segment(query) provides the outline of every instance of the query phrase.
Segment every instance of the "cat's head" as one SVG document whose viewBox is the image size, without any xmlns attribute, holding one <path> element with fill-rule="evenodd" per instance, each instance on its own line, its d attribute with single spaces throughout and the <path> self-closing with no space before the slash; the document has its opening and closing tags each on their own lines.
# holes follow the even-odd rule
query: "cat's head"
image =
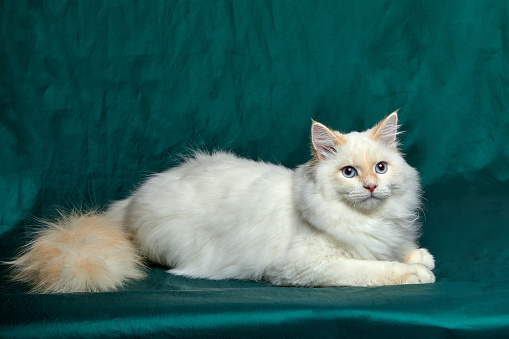
<svg viewBox="0 0 509 339">
<path fill-rule="evenodd" d="M 312 129 L 312 146 L 314 157 L 313 168 L 317 182 L 321 187 L 321 191 L 327 198 L 344 201 L 356 209 L 369 211 L 379 206 L 388 200 L 403 196 L 406 190 L 415 191 L 419 188 L 417 171 L 407 164 L 398 150 L 398 117 L 396 111 L 372 128 L 363 132 L 354 132 L 343 134 L 332 130 L 317 122 L 313 122 Z"/>
</svg>

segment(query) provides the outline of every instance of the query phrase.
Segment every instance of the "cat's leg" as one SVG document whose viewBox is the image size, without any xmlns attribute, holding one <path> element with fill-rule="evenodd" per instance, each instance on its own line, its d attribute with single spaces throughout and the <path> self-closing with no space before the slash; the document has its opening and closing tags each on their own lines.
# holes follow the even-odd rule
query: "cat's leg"
<svg viewBox="0 0 509 339">
<path fill-rule="evenodd" d="M 419 264 L 423 265 L 429 269 L 429 270 L 433 270 L 435 266 L 435 264 L 434 257 L 430 254 L 428 250 L 424 248 L 420 248 L 412 251 L 408 253 L 405 257 L 403 262 L 409 264 Z"/>
<path fill-rule="evenodd" d="M 396 262 L 369 260 L 359 260 L 334 257 L 308 257 L 303 260 L 294 261 L 287 263 L 281 267 L 269 270 L 264 278 L 275 285 L 320 286 L 376 286 L 389 285 L 412 284 L 432 283 L 436 280 L 433 274 L 428 268 L 420 264 L 409 264 Z"/>
<path fill-rule="evenodd" d="M 405 264 L 407 263 L 370 260 L 339 259 L 338 263 L 341 270 L 341 277 L 338 281 L 346 285 L 361 286 L 401 285 L 402 284 L 414 284 L 433 283 L 435 280 L 433 273 L 427 268 L 422 265 L 416 264 Z M 330 269 L 323 274 L 330 274 Z"/>
</svg>

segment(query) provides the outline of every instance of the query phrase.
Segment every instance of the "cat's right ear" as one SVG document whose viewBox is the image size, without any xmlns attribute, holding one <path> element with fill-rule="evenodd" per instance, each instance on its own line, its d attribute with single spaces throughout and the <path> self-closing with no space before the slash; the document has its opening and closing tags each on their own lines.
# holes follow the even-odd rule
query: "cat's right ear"
<svg viewBox="0 0 509 339">
<path fill-rule="evenodd" d="M 314 156 L 319 160 L 323 160 L 332 154 L 336 153 L 336 147 L 345 143 L 345 139 L 328 128 L 322 124 L 317 122 L 313 121 L 311 131 L 311 136 Z"/>
</svg>

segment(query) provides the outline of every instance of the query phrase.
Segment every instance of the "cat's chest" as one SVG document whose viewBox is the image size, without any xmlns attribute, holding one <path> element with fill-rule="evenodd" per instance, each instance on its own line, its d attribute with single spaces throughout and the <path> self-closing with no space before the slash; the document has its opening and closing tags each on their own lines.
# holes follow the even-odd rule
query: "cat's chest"
<svg viewBox="0 0 509 339">
<path fill-rule="evenodd" d="M 404 240 L 404 237 L 398 224 L 391 220 L 383 218 L 376 218 L 361 216 L 347 216 L 335 225 L 333 235 L 350 253 L 354 258 L 361 259 L 393 260 L 399 256 L 398 249 Z"/>
<path fill-rule="evenodd" d="M 339 220 L 337 227 L 342 228 L 350 232 L 364 234 L 362 233 L 383 232 L 391 232 L 395 226 L 394 222 L 388 219 L 380 217 L 372 217 L 361 215 L 355 215 L 350 214 L 345 216 Z"/>
</svg>

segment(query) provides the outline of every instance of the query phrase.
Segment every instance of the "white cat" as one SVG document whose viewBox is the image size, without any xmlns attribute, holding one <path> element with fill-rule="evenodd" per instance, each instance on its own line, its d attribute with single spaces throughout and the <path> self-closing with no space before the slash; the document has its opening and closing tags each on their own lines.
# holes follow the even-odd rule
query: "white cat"
<svg viewBox="0 0 509 339">
<path fill-rule="evenodd" d="M 312 125 L 313 160 L 293 170 L 276 165 L 237 158 L 231 154 L 218 152 L 211 155 L 197 153 L 179 166 L 151 177 L 128 198 L 114 203 L 103 213 L 72 214 L 50 223 L 16 260 L 11 262 L 14 278 L 31 284 L 38 293 L 114 290 L 128 280 L 143 277 L 143 258 L 170 268 L 169 273 L 198 278 L 263 280 L 275 285 L 294 286 L 372 286 L 434 282 L 434 259 L 428 251 L 417 246 L 419 227 L 420 190 L 418 172 L 406 163 L 397 148 L 397 113 L 395 112 L 368 131 L 343 134 L 331 130 L 316 121 Z"/>
</svg>

